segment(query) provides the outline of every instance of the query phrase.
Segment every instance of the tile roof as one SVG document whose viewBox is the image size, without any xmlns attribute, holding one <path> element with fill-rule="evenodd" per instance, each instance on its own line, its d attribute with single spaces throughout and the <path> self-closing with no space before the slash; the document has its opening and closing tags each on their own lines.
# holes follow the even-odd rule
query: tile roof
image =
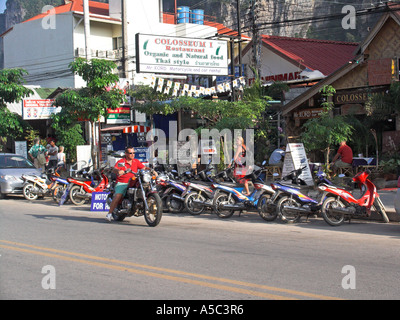
<svg viewBox="0 0 400 320">
<path fill-rule="evenodd" d="M 299 66 L 313 70 L 318 70 L 325 75 L 328 75 L 332 73 L 354 58 L 355 52 L 359 45 L 358 43 L 354 43 L 322 40 L 309 39 L 286 37 L 262 35 L 263 45 L 288 60 L 299 65 Z"/>
<path fill-rule="evenodd" d="M 64 0 L 65 4 L 55 7 L 55 15 L 60 14 L 68 12 L 84 12 L 83 5 L 83 0 Z M 95 15 L 104 16 L 104 18 L 109 19 L 109 4 L 93 1 L 89 1 L 89 8 L 90 14 Z M 33 21 L 34 20 L 40 19 L 48 15 L 47 12 L 38 15 L 29 19 L 23 22 Z"/>
</svg>

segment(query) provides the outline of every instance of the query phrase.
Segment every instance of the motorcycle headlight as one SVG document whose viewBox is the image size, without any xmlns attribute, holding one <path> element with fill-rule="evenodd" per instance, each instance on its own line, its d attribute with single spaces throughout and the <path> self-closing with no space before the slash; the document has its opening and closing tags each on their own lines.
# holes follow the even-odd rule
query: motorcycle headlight
<svg viewBox="0 0 400 320">
<path fill-rule="evenodd" d="M 151 180 L 151 175 L 149 173 L 145 173 L 143 176 L 143 182 L 145 183 L 149 183 Z"/>
</svg>

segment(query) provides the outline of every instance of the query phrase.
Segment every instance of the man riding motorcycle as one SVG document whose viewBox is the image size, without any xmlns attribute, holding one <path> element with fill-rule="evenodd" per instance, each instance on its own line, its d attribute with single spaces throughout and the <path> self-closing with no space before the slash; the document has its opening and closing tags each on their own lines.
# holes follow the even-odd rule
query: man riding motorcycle
<svg viewBox="0 0 400 320">
<path fill-rule="evenodd" d="M 130 180 L 138 170 L 143 169 L 148 170 L 152 170 L 139 161 L 140 160 L 135 159 L 135 155 L 134 148 L 130 146 L 125 148 L 125 157 L 118 161 L 114 166 L 113 171 L 117 176 L 114 196 L 112 201 L 110 207 L 109 211 L 106 217 L 107 221 L 111 222 L 112 218 L 112 213 L 125 195 L 127 191 Z M 126 172 L 129 168 L 130 170 Z"/>
</svg>

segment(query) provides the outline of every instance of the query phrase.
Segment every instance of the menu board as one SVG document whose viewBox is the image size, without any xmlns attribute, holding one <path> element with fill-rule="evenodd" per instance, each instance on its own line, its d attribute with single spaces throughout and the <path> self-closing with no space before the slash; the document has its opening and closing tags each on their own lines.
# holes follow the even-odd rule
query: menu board
<svg viewBox="0 0 400 320">
<path fill-rule="evenodd" d="M 289 143 L 286 148 L 286 153 L 283 166 L 282 175 L 283 177 L 287 175 L 292 171 L 305 167 L 302 173 L 299 178 L 305 181 L 308 186 L 314 186 L 314 182 L 308 161 L 304 146 L 302 143 Z"/>
</svg>

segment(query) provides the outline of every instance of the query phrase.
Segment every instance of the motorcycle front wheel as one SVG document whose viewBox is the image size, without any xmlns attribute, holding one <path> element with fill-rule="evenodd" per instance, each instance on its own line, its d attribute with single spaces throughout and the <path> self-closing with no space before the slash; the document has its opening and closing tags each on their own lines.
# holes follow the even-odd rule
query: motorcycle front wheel
<svg viewBox="0 0 400 320">
<path fill-rule="evenodd" d="M 341 213 L 336 213 L 330 212 L 331 209 L 338 208 L 345 208 L 345 206 L 341 201 L 336 198 L 332 197 L 329 197 L 323 202 L 321 211 L 323 219 L 330 225 L 333 226 L 339 226 L 343 224 L 345 220 L 345 215 Z"/>
<path fill-rule="evenodd" d="M 375 209 L 375 211 L 381 215 L 383 219 L 384 223 L 389 223 L 389 219 L 387 215 L 386 210 L 380 198 L 378 197 L 377 197 L 374 202 L 373 206 Z"/>
<path fill-rule="evenodd" d="M 38 198 L 38 194 L 33 191 L 35 187 L 34 186 L 32 183 L 27 183 L 29 184 L 24 185 L 23 190 L 23 194 L 25 198 L 25 199 L 30 200 L 36 200 Z"/>
<path fill-rule="evenodd" d="M 185 197 L 185 202 L 184 202 L 186 210 L 192 215 L 197 215 L 201 214 L 204 210 L 204 205 L 196 203 L 193 203 L 194 200 L 204 202 L 206 201 L 205 197 L 200 194 L 194 192 L 189 194 Z"/>
<path fill-rule="evenodd" d="M 76 195 L 81 193 L 81 186 L 75 185 L 70 190 L 70 199 L 72 203 L 79 206 L 84 204 L 86 200 L 84 198 L 76 197 L 78 196 Z M 84 193 L 86 192 L 84 191 L 83 191 Z"/>
<path fill-rule="evenodd" d="M 144 215 L 146 223 L 151 227 L 155 227 L 156 226 L 160 223 L 162 216 L 162 210 L 163 212 L 161 197 L 157 194 L 150 194 L 147 198 L 148 210 L 143 209 L 145 210 L 145 211 Z"/>
</svg>

